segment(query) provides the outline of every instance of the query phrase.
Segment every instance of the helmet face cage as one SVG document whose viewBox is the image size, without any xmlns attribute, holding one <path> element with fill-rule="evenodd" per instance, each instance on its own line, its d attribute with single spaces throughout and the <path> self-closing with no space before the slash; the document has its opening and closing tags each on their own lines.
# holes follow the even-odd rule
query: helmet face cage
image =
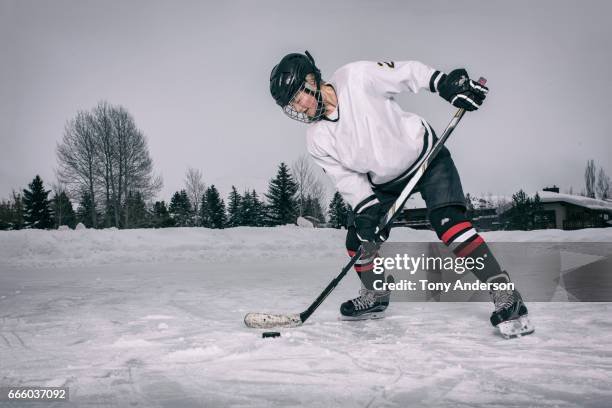
<svg viewBox="0 0 612 408">
<path fill-rule="evenodd" d="M 325 111 L 323 101 L 322 94 L 320 90 L 320 84 L 317 80 L 317 88 L 313 89 L 311 85 L 304 81 L 298 90 L 294 94 L 288 104 L 282 108 L 283 112 L 292 119 L 305 123 L 311 123 L 319 120 L 322 118 Z M 311 95 L 315 97 L 317 101 L 317 105 L 314 116 L 309 116 L 304 112 L 299 112 L 293 108 L 293 102 L 300 93 L 300 91 Z"/>
</svg>

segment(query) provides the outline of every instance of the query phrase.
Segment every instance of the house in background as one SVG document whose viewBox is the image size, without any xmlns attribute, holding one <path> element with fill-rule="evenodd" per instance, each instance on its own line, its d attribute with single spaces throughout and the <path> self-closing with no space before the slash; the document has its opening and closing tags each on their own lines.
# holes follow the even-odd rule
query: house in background
<svg viewBox="0 0 612 408">
<path fill-rule="evenodd" d="M 497 209 L 489 207 L 487 208 L 481 208 L 468 210 L 466 214 L 467 218 L 471 220 L 473 225 L 480 231 L 488 231 L 499 230 L 501 226 Z"/>
<path fill-rule="evenodd" d="M 433 229 L 431 225 L 427 216 L 427 208 L 409 208 L 405 209 L 401 212 L 393 223 L 394 226 L 400 226 L 409 227 L 415 229 Z"/>
<path fill-rule="evenodd" d="M 557 187 L 555 192 L 554 189 L 546 189 L 539 192 L 543 210 L 541 214 L 543 218 L 552 223 L 552 228 L 570 230 L 586 228 L 612 227 L 612 201 L 602 200 L 580 196 L 559 193 Z"/>
<path fill-rule="evenodd" d="M 533 229 L 559 229 L 570 230 L 588 228 L 612 227 L 612 201 L 595 199 L 581 196 L 559 193 L 559 188 L 555 186 L 545 188 L 538 192 L 541 204 L 541 210 L 533 214 Z M 506 213 L 499 215 L 496 208 L 482 207 L 468 210 L 467 216 L 479 231 L 488 231 L 502 229 L 504 224 L 503 218 Z M 432 229 L 427 216 L 427 211 L 422 201 L 415 201 L 410 208 L 405 208 L 395 221 L 393 225 L 410 227 L 416 229 Z"/>
<path fill-rule="evenodd" d="M 418 195 L 412 195 L 402 211 L 393 222 L 394 226 L 398 226 L 409 227 L 415 229 L 426 229 L 433 230 L 427 216 L 427 211 L 424 200 Z M 475 227 L 482 231 L 500 230 L 500 223 L 496 208 L 492 207 L 490 203 L 485 200 L 474 198 L 476 202 L 466 213 L 467 218 L 471 220 Z"/>
<path fill-rule="evenodd" d="M 485 231 L 498 230 L 500 227 L 500 223 L 496 208 L 481 208 L 468 210 L 466 214 L 467 218 L 471 220 L 474 226 L 480 231 Z M 403 211 L 394 222 L 394 226 L 400 226 L 409 227 L 415 229 L 433 229 L 427 217 L 427 208 L 410 208 Z"/>
</svg>

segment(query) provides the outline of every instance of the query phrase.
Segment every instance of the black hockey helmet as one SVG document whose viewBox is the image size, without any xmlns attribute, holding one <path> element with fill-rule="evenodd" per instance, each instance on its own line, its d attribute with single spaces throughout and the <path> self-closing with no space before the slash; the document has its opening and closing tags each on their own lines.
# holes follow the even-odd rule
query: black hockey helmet
<svg viewBox="0 0 612 408">
<path fill-rule="evenodd" d="M 320 86 L 321 78 L 321 72 L 316 66 L 313 58 L 309 52 L 305 50 L 305 54 L 293 53 L 286 55 L 272 70 L 270 78 L 270 91 L 277 104 L 282 107 L 286 107 L 297 92 L 304 84 L 307 74 L 313 73 L 318 90 Z"/>
<path fill-rule="evenodd" d="M 321 89 L 321 72 L 316 66 L 313 58 L 309 52 L 305 50 L 305 54 L 294 53 L 286 55 L 272 70 L 270 78 L 270 91 L 277 104 L 281 107 L 284 113 L 291 118 L 306 123 L 310 123 L 322 119 L 325 111 Z M 291 103 L 292 99 L 301 91 L 308 93 L 314 96 L 317 101 L 317 106 L 313 116 L 309 116 L 304 112 L 298 112 Z M 306 81 L 307 74 L 313 74 L 316 87 Z"/>
</svg>

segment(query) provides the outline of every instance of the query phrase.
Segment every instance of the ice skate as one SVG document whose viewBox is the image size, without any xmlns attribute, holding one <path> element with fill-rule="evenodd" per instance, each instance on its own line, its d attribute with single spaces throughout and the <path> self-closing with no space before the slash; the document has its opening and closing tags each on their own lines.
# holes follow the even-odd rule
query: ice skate
<svg viewBox="0 0 612 408">
<path fill-rule="evenodd" d="M 495 310 L 490 317 L 491 324 L 498 329 L 501 334 L 505 339 L 523 336 L 533 333 L 535 329 L 528 317 L 528 311 L 519 292 L 515 290 L 497 290 L 490 293 L 495 306 Z"/>
<path fill-rule="evenodd" d="M 358 297 L 347 301 L 342 304 L 340 308 L 341 315 L 340 320 L 362 320 L 383 318 L 385 310 L 389 304 L 390 292 L 388 291 L 380 291 L 364 289 L 361 289 Z"/>
</svg>

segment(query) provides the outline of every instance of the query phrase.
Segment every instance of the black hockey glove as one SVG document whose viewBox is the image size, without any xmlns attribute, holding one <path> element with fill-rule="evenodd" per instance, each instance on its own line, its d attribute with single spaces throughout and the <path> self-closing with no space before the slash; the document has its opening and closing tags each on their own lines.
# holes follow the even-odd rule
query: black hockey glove
<svg viewBox="0 0 612 408">
<path fill-rule="evenodd" d="M 464 109 L 468 111 L 473 111 L 479 108 L 483 102 L 488 92 L 488 88 L 470 79 L 465 69 L 455 69 L 448 74 L 443 76 L 440 80 L 437 88 L 440 95 L 442 97 L 456 107 Z"/>
<path fill-rule="evenodd" d="M 387 228 L 386 228 L 381 231 L 379 229 L 379 224 L 384 213 L 383 209 L 380 203 L 378 202 L 355 214 L 354 224 L 356 229 L 357 237 L 363 242 L 382 243 L 388 238 L 389 232 Z"/>
</svg>

